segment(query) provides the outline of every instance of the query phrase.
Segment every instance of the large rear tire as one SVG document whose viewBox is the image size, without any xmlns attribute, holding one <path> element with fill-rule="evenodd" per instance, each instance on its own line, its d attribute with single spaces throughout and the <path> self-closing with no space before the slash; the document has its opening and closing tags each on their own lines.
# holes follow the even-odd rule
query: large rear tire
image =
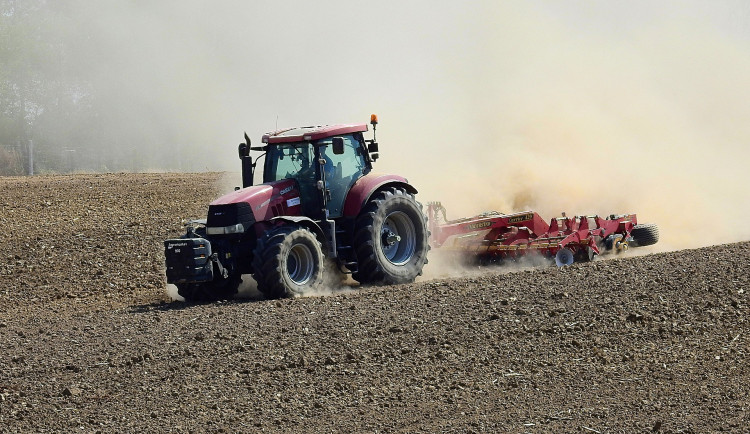
<svg viewBox="0 0 750 434">
<path fill-rule="evenodd" d="M 259 241 L 254 251 L 253 262 L 253 276 L 257 283 L 258 289 L 268 299 L 299 296 L 318 289 L 323 281 L 323 254 L 321 244 L 311 231 L 303 227 L 289 225 L 276 228 L 267 232 Z"/>
<path fill-rule="evenodd" d="M 370 284 L 396 284 L 413 282 L 417 276 L 421 275 L 423 267 L 427 262 L 428 242 L 429 234 L 426 223 L 426 218 L 422 211 L 421 206 L 412 195 L 400 188 L 392 188 L 375 194 L 363 209 L 356 221 L 354 244 L 358 265 L 357 271 L 353 274 L 353 278 L 361 283 Z"/>
<path fill-rule="evenodd" d="M 637 224 L 631 231 L 631 236 L 633 239 L 633 245 L 637 247 L 649 246 L 657 243 L 659 239 L 659 230 L 657 224 Z"/>
</svg>

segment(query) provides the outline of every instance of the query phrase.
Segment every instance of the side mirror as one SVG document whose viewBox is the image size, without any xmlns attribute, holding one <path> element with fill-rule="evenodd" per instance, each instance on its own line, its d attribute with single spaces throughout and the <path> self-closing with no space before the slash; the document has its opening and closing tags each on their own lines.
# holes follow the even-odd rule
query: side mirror
<svg viewBox="0 0 750 434">
<path fill-rule="evenodd" d="M 240 143 L 238 147 L 239 158 L 241 159 L 244 157 L 249 155 L 249 148 L 247 144 L 245 143 Z"/>
<path fill-rule="evenodd" d="M 379 152 L 378 151 L 378 143 L 376 142 L 370 142 L 368 145 L 368 152 L 373 153 Z"/>
<path fill-rule="evenodd" d="M 336 155 L 342 155 L 344 152 L 344 139 L 341 137 L 335 137 L 332 139 L 332 143 L 333 153 Z"/>
</svg>

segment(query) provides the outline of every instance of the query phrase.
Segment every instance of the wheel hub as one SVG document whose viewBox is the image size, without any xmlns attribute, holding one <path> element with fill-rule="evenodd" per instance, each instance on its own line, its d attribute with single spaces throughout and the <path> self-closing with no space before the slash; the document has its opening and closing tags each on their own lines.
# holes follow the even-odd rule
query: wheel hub
<svg viewBox="0 0 750 434">
<path fill-rule="evenodd" d="M 629 249 L 629 245 L 627 241 L 620 241 L 616 243 L 616 249 L 618 253 L 626 251 Z"/>
<path fill-rule="evenodd" d="M 303 244 L 296 244 L 291 249 L 287 261 L 287 271 L 291 280 L 298 285 L 303 285 L 311 279 L 314 273 L 314 266 L 313 255 L 310 249 Z"/>
<path fill-rule="evenodd" d="M 401 237 L 394 233 L 390 231 L 387 231 L 387 232 L 383 234 L 384 238 L 383 243 L 384 241 L 384 245 L 389 247 L 394 245 L 396 243 L 401 241 Z"/>
<path fill-rule="evenodd" d="M 389 213 L 383 224 L 381 231 L 381 245 L 383 253 L 387 260 L 396 265 L 402 265 L 408 262 L 412 257 L 416 250 L 416 230 L 412 221 L 408 215 L 400 211 Z"/>
</svg>

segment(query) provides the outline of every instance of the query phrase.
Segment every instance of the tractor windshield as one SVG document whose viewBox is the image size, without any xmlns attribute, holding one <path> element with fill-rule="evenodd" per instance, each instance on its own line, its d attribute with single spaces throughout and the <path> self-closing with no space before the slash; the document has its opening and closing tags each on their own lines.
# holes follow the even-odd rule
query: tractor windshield
<svg viewBox="0 0 750 434">
<path fill-rule="evenodd" d="M 264 182 L 269 182 L 292 178 L 297 180 L 302 185 L 315 183 L 315 178 L 314 153 L 312 145 L 308 142 L 298 142 L 294 143 L 286 143 L 269 146 L 266 157 L 266 166 L 264 172 Z"/>
</svg>

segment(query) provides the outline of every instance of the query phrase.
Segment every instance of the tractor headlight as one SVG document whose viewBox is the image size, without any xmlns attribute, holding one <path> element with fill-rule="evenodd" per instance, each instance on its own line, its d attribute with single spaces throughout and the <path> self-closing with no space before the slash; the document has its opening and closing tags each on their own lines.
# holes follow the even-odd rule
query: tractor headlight
<svg viewBox="0 0 750 434">
<path fill-rule="evenodd" d="M 205 232 L 209 235 L 214 235 L 233 234 L 244 233 L 245 229 L 241 223 L 237 224 L 223 227 L 207 227 Z"/>
</svg>

